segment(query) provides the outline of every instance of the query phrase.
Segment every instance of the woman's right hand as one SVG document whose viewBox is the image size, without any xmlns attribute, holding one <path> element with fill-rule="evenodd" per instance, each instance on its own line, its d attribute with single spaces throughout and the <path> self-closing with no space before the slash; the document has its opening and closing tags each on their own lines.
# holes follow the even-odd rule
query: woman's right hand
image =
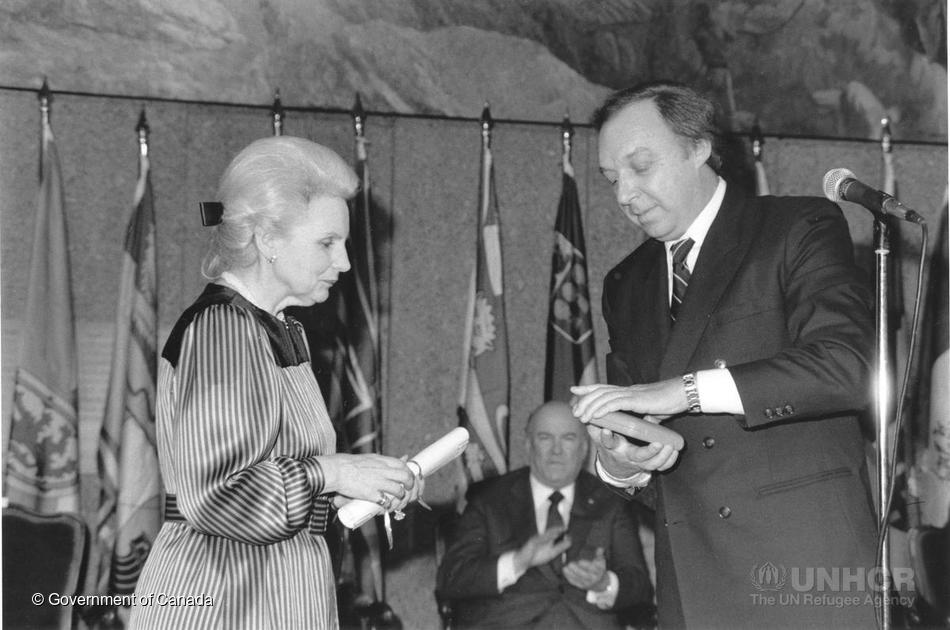
<svg viewBox="0 0 950 630">
<path fill-rule="evenodd" d="M 335 492 L 350 498 L 361 499 L 381 504 L 381 499 L 387 503 L 382 506 L 388 510 L 400 508 L 410 501 L 419 498 L 422 487 L 422 480 L 416 477 L 408 465 L 402 459 L 376 454 L 332 454 L 318 457 L 325 479 L 324 492 Z"/>
</svg>

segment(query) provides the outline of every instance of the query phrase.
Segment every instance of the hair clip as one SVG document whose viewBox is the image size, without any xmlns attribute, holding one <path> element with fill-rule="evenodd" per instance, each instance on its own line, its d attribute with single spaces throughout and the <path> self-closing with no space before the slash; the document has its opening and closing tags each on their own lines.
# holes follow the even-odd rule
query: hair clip
<svg viewBox="0 0 950 630">
<path fill-rule="evenodd" d="M 222 202 L 199 202 L 201 217 L 203 226 L 212 226 L 220 224 L 222 221 L 224 206 Z"/>
</svg>

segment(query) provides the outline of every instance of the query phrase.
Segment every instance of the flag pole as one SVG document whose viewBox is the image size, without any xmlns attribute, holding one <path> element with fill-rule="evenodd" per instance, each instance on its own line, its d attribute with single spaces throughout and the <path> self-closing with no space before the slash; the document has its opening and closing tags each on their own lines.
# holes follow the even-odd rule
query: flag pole
<svg viewBox="0 0 950 630">
<path fill-rule="evenodd" d="M 285 114 L 280 97 L 279 88 L 275 90 L 274 100 L 271 109 L 272 127 L 274 136 L 283 136 L 283 126 Z"/>
<path fill-rule="evenodd" d="M 376 452 L 381 451 L 382 441 L 381 395 L 380 388 L 381 362 L 378 327 L 378 301 L 376 293 L 376 274 L 370 222 L 370 184 L 368 178 L 365 126 L 366 115 L 358 91 L 351 111 L 357 162 L 360 166 L 361 189 L 358 193 L 362 198 L 362 204 L 357 204 L 357 211 L 363 211 L 363 216 L 357 221 L 351 221 L 351 229 L 363 228 L 366 232 L 357 239 L 363 246 L 362 255 L 367 257 L 365 287 L 368 304 L 366 321 L 368 325 L 375 364 L 372 368 L 375 372 L 374 378 L 375 388 L 372 404 L 374 408 L 373 412 L 377 419 L 376 438 L 373 445 Z M 386 602 L 385 586 L 379 529 L 377 519 L 371 519 L 359 527 L 367 547 L 375 601 Z M 350 273 L 356 274 L 355 283 L 358 290 L 361 282 L 355 267 Z M 360 578 L 365 577 L 360 570 Z"/>
<path fill-rule="evenodd" d="M 46 144 L 45 140 L 46 134 L 46 130 L 50 127 L 51 115 L 51 105 L 53 98 L 47 79 L 44 75 L 43 83 L 38 93 L 38 98 L 41 117 L 40 132 L 40 145 L 41 149 L 39 157 L 38 172 L 38 178 L 42 181 L 43 169 L 43 164 L 46 151 Z"/>
<path fill-rule="evenodd" d="M 490 149 L 491 139 L 491 134 L 494 122 L 490 113 L 490 106 L 488 101 L 485 102 L 480 119 L 483 147 L 483 151 L 489 149 Z"/>
</svg>

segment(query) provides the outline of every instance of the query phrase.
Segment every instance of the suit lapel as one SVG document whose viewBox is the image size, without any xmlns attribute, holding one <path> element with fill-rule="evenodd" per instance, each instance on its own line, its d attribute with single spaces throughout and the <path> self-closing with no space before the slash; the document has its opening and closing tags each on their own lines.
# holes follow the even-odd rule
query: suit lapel
<svg viewBox="0 0 950 630">
<path fill-rule="evenodd" d="M 519 475 L 510 488 L 512 508 L 509 513 L 511 517 L 511 526 L 514 538 L 520 546 L 530 538 L 537 533 L 537 528 L 532 495 L 529 479 L 529 470 L 525 468 L 523 474 Z"/>
<path fill-rule="evenodd" d="M 650 382 L 656 380 L 670 332 L 670 321 L 668 305 L 668 285 L 666 269 L 665 247 L 660 242 L 652 240 L 643 245 L 650 248 L 647 257 L 647 263 L 635 270 L 628 293 L 630 300 L 627 310 L 631 318 L 630 330 L 637 334 L 642 334 L 644 338 L 632 340 L 638 350 L 631 358 L 636 362 L 640 378 L 638 382 Z M 643 294 L 638 294 L 633 287 L 642 287 Z"/>
<path fill-rule="evenodd" d="M 735 186 L 729 186 L 718 214 L 705 238 L 676 323 L 671 328 L 668 341 L 659 368 L 659 379 L 669 378 L 682 373 L 686 368 L 704 333 L 710 316 L 714 311 L 740 265 L 748 248 L 748 241 L 743 243 L 743 217 L 746 212 L 746 201 Z"/>
<path fill-rule="evenodd" d="M 596 502 L 593 496 L 593 484 L 599 483 L 588 475 L 582 472 L 577 479 L 574 498 L 569 525 L 569 530 L 572 542 L 572 549 L 576 553 L 584 546 L 588 538 L 592 524 L 591 514 L 596 512 Z"/>
</svg>

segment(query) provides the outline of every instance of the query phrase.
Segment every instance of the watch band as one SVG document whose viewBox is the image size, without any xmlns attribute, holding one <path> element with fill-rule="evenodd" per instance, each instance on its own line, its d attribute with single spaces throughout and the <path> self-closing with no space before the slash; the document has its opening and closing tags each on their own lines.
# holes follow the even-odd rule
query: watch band
<svg viewBox="0 0 950 630">
<path fill-rule="evenodd" d="M 701 413 L 702 409 L 696 381 L 696 373 L 687 373 L 682 376 L 683 384 L 687 400 L 688 408 L 688 413 Z"/>
</svg>

